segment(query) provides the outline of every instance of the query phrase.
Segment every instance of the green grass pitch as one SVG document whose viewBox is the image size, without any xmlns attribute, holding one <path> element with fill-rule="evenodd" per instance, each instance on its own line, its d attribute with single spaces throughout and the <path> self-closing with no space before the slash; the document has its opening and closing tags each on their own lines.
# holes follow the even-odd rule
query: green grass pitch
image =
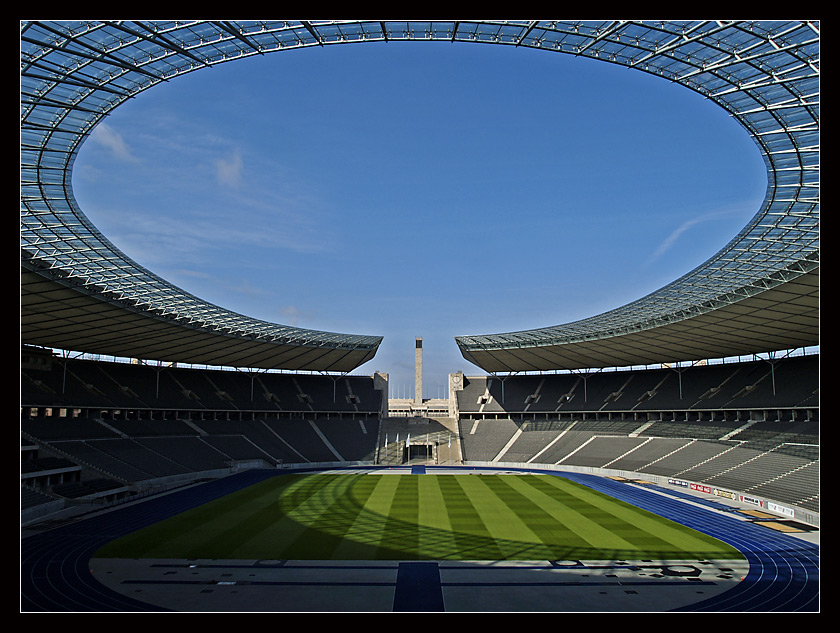
<svg viewBox="0 0 840 633">
<path fill-rule="evenodd" d="M 530 474 L 433 474 L 283 474 L 111 542 L 96 553 L 97 557 L 203 559 L 379 560 L 609 560 L 742 559 L 741 553 L 722 542 L 561 477 Z"/>
</svg>

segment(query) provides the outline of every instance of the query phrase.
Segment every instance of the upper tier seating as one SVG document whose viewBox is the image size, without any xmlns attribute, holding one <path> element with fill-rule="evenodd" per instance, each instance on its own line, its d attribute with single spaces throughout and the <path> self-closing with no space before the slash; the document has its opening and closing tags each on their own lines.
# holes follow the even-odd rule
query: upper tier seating
<svg viewBox="0 0 840 633">
<path fill-rule="evenodd" d="M 819 355 L 805 355 L 776 360 L 772 363 L 762 360 L 748 362 L 659 369 L 608 371 L 539 375 L 467 377 L 463 389 L 456 394 L 461 415 L 495 414 L 519 414 L 525 417 L 538 413 L 561 414 L 571 412 L 587 412 L 607 417 L 612 412 L 672 412 L 677 411 L 716 412 L 761 409 L 792 410 L 816 410 L 819 405 Z"/>
<path fill-rule="evenodd" d="M 23 367 L 21 373 L 21 402 L 24 407 L 105 410 L 171 412 L 175 411 L 249 413 L 276 412 L 327 413 L 378 413 L 382 407 L 382 392 L 375 388 L 372 376 L 329 376 L 308 374 L 267 373 L 167 367 L 56 358 L 47 366 Z"/>
</svg>

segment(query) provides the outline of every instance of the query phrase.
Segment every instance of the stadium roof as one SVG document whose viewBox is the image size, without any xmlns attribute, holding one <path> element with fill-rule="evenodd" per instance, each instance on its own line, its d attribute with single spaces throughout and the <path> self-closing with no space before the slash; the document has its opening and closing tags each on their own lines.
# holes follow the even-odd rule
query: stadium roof
<svg viewBox="0 0 840 633">
<path fill-rule="evenodd" d="M 662 289 L 618 309 L 564 325 L 514 333 L 456 338 L 464 356 L 487 371 L 518 371 L 621 366 L 713 358 L 790 349 L 819 344 L 819 24 L 806 22 L 704 22 L 680 23 L 599 23 L 569 29 L 586 31 L 589 39 L 583 43 L 568 35 L 561 37 L 561 47 L 577 54 L 588 55 L 652 73 L 692 89 L 724 108 L 749 133 L 760 149 L 767 168 L 768 186 L 763 204 L 746 227 L 712 258 Z"/>
<path fill-rule="evenodd" d="M 398 40 L 475 42 L 527 47 L 600 59 L 650 73 L 698 92 L 728 111 L 755 140 L 767 164 L 768 187 L 764 202 L 750 223 L 713 258 L 664 288 L 623 307 L 573 323 L 516 333 L 456 337 L 463 356 L 486 371 L 521 371 L 643 364 L 763 352 L 818 344 L 819 206 L 819 24 L 814 22 L 632 21 L 563 22 L 551 21 L 384 22 L 374 21 L 153 21 L 21 22 L 21 188 L 22 342 L 62 349 L 155 360 L 269 368 L 349 371 L 375 356 L 381 337 L 313 331 L 259 321 L 210 304 L 182 291 L 129 259 L 91 224 L 74 200 L 71 184 L 72 165 L 81 145 L 99 121 L 120 104 L 156 84 L 207 66 L 270 52 L 342 43 Z"/>
</svg>

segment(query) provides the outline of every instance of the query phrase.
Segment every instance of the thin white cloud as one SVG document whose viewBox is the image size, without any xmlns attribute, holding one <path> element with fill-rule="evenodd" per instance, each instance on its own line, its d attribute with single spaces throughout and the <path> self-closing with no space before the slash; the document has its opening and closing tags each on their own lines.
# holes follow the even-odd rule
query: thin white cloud
<svg viewBox="0 0 840 633">
<path fill-rule="evenodd" d="M 723 217 L 732 215 L 738 211 L 732 210 L 722 210 L 708 213 L 689 219 L 684 222 L 667 236 L 660 244 L 658 248 L 651 254 L 646 263 L 646 266 L 656 261 L 672 248 L 681 237 L 687 232 L 696 226 L 705 222 Z"/>
<path fill-rule="evenodd" d="M 282 251 L 305 254 L 329 251 L 330 241 L 318 231 L 319 224 L 309 225 L 305 222 L 295 222 L 297 215 L 275 212 L 272 222 L 270 212 L 243 202 L 243 206 L 230 209 L 199 212 L 159 213 L 136 209 L 131 212 L 114 213 L 108 218 L 107 235 L 129 255 L 145 265 L 152 267 L 173 265 L 179 262 L 199 266 L 215 263 L 223 259 L 236 268 L 249 268 L 257 258 L 270 259 Z M 244 250 L 247 255 L 238 255 L 238 249 Z"/>
<path fill-rule="evenodd" d="M 284 323 L 291 326 L 296 326 L 300 325 L 302 319 L 306 320 L 311 319 L 312 315 L 299 309 L 297 306 L 289 305 L 278 308 L 278 311 L 281 316 Z"/>
<path fill-rule="evenodd" d="M 221 184 L 229 187 L 238 188 L 242 182 L 244 162 L 240 151 L 234 150 L 233 155 L 226 157 L 217 159 L 214 164 L 217 181 Z"/>
<path fill-rule="evenodd" d="M 670 249 L 682 235 L 692 227 L 702 222 L 706 218 L 702 217 L 698 217 L 689 220 L 685 222 L 672 232 L 660 245 L 654 252 L 651 257 L 651 261 L 657 259 Z"/>
<path fill-rule="evenodd" d="M 132 153 L 128 145 L 120 134 L 113 128 L 103 121 L 93 131 L 90 136 L 90 141 L 108 150 L 115 158 L 125 161 L 135 162 L 137 159 Z"/>
</svg>

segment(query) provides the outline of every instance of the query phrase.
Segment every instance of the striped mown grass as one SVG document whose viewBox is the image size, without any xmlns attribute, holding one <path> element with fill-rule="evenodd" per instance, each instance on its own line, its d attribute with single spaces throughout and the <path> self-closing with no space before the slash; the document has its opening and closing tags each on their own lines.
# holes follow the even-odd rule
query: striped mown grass
<svg viewBox="0 0 840 633">
<path fill-rule="evenodd" d="M 111 542 L 96 553 L 97 557 L 204 559 L 378 560 L 501 560 L 732 559 L 744 557 L 736 550 L 715 539 L 558 476 L 533 474 L 455 474 L 423 475 L 325 473 L 280 475 Z"/>
</svg>

